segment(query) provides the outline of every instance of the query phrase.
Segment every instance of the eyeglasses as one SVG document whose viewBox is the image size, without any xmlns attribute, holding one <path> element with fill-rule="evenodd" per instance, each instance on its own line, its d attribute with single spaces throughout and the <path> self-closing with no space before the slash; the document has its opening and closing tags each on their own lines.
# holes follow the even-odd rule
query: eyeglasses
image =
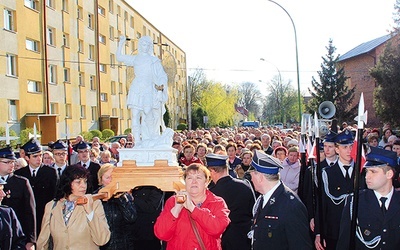
<svg viewBox="0 0 400 250">
<path fill-rule="evenodd" d="M 15 164 L 15 161 L 14 160 L 10 160 L 8 161 L 0 161 L 1 162 L 5 164 Z"/>
<path fill-rule="evenodd" d="M 56 153 L 53 155 L 60 156 L 64 156 L 68 154 L 66 153 Z"/>
</svg>

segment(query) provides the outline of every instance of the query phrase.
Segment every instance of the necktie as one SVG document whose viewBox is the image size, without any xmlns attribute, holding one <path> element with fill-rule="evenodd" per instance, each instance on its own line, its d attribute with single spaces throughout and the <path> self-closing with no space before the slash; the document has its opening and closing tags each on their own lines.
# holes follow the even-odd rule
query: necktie
<svg viewBox="0 0 400 250">
<path fill-rule="evenodd" d="M 344 165 L 343 167 L 345 168 L 346 172 L 345 177 L 346 181 L 350 180 L 350 176 L 348 171 L 350 167 L 349 165 Z"/>
<path fill-rule="evenodd" d="M 1 177 L 2 180 L 5 181 L 6 181 L 5 177 Z"/>
<path fill-rule="evenodd" d="M 36 176 L 35 172 L 37 171 L 35 170 L 33 170 L 32 173 L 32 177 L 35 178 Z"/>
<path fill-rule="evenodd" d="M 86 168 L 86 164 L 83 164 L 83 167 Z"/>
<path fill-rule="evenodd" d="M 61 175 L 61 168 L 56 169 L 58 170 L 58 173 L 60 177 Z"/>
<path fill-rule="evenodd" d="M 256 218 L 258 214 L 261 210 L 262 210 L 264 201 L 264 197 L 262 194 L 261 197 L 258 207 L 256 211 Z"/>
<path fill-rule="evenodd" d="M 329 165 L 330 167 L 334 165 L 334 163 L 332 161 Z"/>
<path fill-rule="evenodd" d="M 386 201 L 388 198 L 384 197 L 382 197 L 380 198 L 381 204 L 381 210 L 383 215 L 385 215 L 387 210 L 385 205 Z"/>
</svg>

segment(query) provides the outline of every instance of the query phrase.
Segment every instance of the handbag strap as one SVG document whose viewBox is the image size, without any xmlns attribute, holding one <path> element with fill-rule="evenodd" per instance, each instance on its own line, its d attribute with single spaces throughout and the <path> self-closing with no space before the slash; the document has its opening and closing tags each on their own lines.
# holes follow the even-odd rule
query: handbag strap
<svg viewBox="0 0 400 250">
<path fill-rule="evenodd" d="M 201 250 L 206 250 L 205 246 L 200 235 L 197 227 L 194 221 L 191 216 L 190 214 L 189 216 L 190 220 L 192 227 L 192 228 L 199 243 L 201 248 Z"/>
</svg>

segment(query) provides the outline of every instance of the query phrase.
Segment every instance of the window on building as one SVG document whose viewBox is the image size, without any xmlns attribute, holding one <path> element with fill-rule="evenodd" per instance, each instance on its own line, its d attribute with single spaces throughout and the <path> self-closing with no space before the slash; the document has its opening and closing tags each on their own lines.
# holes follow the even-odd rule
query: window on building
<svg viewBox="0 0 400 250">
<path fill-rule="evenodd" d="M 89 45 L 89 58 L 87 59 L 92 60 L 94 60 L 94 54 L 95 50 L 94 49 L 94 45 Z"/>
<path fill-rule="evenodd" d="M 85 79 L 84 74 L 83 72 L 79 72 L 78 76 L 78 80 L 79 86 L 85 86 Z"/>
<path fill-rule="evenodd" d="M 35 93 L 40 93 L 41 91 L 41 83 L 37 81 L 29 80 L 28 79 L 27 86 L 28 92 Z"/>
<path fill-rule="evenodd" d="M 69 34 L 65 33 L 63 35 L 63 46 L 69 48 L 70 44 L 69 39 L 70 41 L 69 37 Z"/>
<path fill-rule="evenodd" d="M 98 13 L 101 15 L 105 16 L 105 9 L 101 6 L 99 4 L 98 9 Z"/>
<path fill-rule="evenodd" d="M 112 108 L 112 112 L 111 116 L 116 117 L 117 117 L 117 108 Z"/>
<path fill-rule="evenodd" d="M 80 117 L 81 119 L 85 119 L 86 117 L 86 105 L 81 105 L 80 108 L 81 106 L 80 111 Z"/>
<path fill-rule="evenodd" d="M 100 100 L 103 102 L 107 102 L 108 101 L 108 97 L 107 93 L 101 93 L 100 96 Z"/>
<path fill-rule="evenodd" d="M 9 100 L 9 107 L 8 120 L 14 122 L 18 121 L 17 102 L 16 100 Z"/>
<path fill-rule="evenodd" d="M 121 16 L 121 9 L 119 5 L 117 5 L 117 15 L 120 16 Z"/>
<path fill-rule="evenodd" d="M 104 64 L 99 64 L 99 68 L 100 72 L 106 73 L 106 65 Z"/>
<path fill-rule="evenodd" d="M 90 78 L 90 89 L 92 90 L 96 90 L 97 89 L 96 86 L 96 80 L 94 75 L 91 75 Z"/>
<path fill-rule="evenodd" d="M 51 45 L 55 46 L 55 29 L 51 27 L 47 27 L 47 42 L 50 46 Z"/>
<path fill-rule="evenodd" d="M 134 28 L 134 18 L 132 15 L 130 18 L 130 27 L 133 28 Z"/>
<path fill-rule="evenodd" d="M 48 7 L 55 8 L 55 0 L 46 0 L 46 4 Z"/>
<path fill-rule="evenodd" d="M 91 120 L 92 122 L 96 122 L 97 120 L 98 115 L 97 114 L 97 108 L 96 106 L 92 106 L 91 109 Z"/>
<path fill-rule="evenodd" d="M 78 40 L 78 52 L 80 53 L 84 53 L 84 44 L 83 40 Z"/>
<path fill-rule="evenodd" d="M 109 12 L 113 14 L 114 10 L 114 1 L 113 0 L 109 0 Z"/>
<path fill-rule="evenodd" d="M 39 6 L 39 1 L 37 0 L 24 0 L 24 5 L 29 8 L 36 10 L 38 10 Z"/>
<path fill-rule="evenodd" d="M 94 18 L 93 14 L 88 14 L 88 28 L 93 29 L 94 29 Z"/>
<path fill-rule="evenodd" d="M 26 49 L 31 50 L 29 51 L 39 52 L 39 47 L 40 49 L 39 43 L 40 42 L 30 39 L 27 38 L 26 41 Z"/>
<path fill-rule="evenodd" d="M 114 27 L 113 26 L 109 26 L 109 38 L 112 40 L 114 40 Z"/>
<path fill-rule="evenodd" d="M 68 0 L 62 0 L 62 10 L 66 12 L 68 12 Z"/>
<path fill-rule="evenodd" d="M 9 76 L 17 76 L 17 56 L 13 54 L 6 54 L 6 74 Z"/>
<path fill-rule="evenodd" d="M 69 83 L 70 81 L 70 69 L 68 68 L 64 68 L 64 82 L 65 82 Z"/>
<path fill-rule="evenodd" d="M 119 94 L 123 94 L 123 84 L 121 83 L 119 83 Z"/>
<path fill-rule="evenodd" d="M 71 104 L 66 104 L 65 107 L 66 108 L 65 113 L 66 118 L 72 118 L 72 111 Z"/>
<path fill-rule="evenodd" d="M 55 65 L 49 65 L 48 67 L 48 71 L 49 77 L 48 75 L 48 80 L 50 84 L 56 84 L 57 82 L 57 66 Z"/>
<path fill-rule="evenodd" d="M 15 11 L 7 9 L 4 9 L 4 29 L 11 31 L 16 31 L 16 30 L 15 23 L 16 25 L 15 18 Z"/>
<path fill-rule="evenodd" d="M 115 81 L 111 81 L 111 95 L 116 95 L 116 82 Z"/>
<path fill-rule="evenodd" d="M 99 42 L 105 44 L 106 44 L 106 37 L 104 35 L 100 34 L 99 35 Z"/>
<path fill-rule="evenodd" d="M 83 20 L 83 8 L 80 6 L 78 6 L 77 9 L 77 16 L 79 20 Z"/>
<path fill-rule="evenodd" d="M 115 55 L 111 53 L 110 56 L 110 67 L 113 68 L 115 67 Z"/>
<path fill-rule="evenodd" d="M 58 103 L 50 103 L 50 108 L 49 113 L 52 114 L 59 114 L 59 108 Z"/>
</svg>

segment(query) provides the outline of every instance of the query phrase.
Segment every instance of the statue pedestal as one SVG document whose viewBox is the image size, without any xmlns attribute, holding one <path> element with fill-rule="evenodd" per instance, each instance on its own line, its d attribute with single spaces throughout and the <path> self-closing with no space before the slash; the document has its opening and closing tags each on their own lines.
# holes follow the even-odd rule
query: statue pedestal
<svg viewBox="0 0 400 250">
<path fill-rule="evenodd" d="M 172 148 L 125 148 L 119 149 L 119 158 L 118 167 L 122 166 L 125 160 L 135 160 L 137 166 L 153 166 L 156 159 L 157 160 L 168 160 L 168 166 L 178 166 L 176 154 L 177 154 L 177 150 L 171 147 Z"/>
</svg>

